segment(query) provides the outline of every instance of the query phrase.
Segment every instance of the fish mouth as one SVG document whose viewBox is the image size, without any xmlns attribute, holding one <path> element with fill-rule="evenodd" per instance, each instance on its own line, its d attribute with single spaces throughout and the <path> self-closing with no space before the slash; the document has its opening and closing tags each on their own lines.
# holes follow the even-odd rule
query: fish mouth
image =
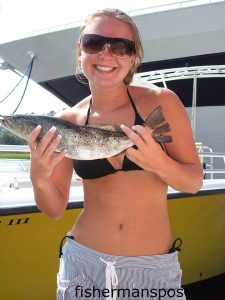
<svg viewBox="0 0 225 300">
<path fill-rule="evenodd" d="M 5 128 L 9 128 L 10 126 L 9 122 L 8 122 L 4 116 L 0 115 L 0 124 L 2 124 Z"/>
</svg>

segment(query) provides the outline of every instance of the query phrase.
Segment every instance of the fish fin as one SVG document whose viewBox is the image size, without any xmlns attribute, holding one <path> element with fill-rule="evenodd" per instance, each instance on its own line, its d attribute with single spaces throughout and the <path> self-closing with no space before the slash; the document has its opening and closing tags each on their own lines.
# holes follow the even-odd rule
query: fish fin
<svg viewBox="0 0 225 300">
<path fill-rule="evenodd" d="M 154 133 L 159 134 L 165 133 L 170 131 L 170 127 L 168 123 L 164 123 L 158 126 L 154 129 Z"/>
<path fill-rule="evenodd" d="M 149 127 L 147 128 L 153 129 L 157 126 L 164 122 L 165 121 L 164 117 L 162 113 L 162 108 L 161 106 L 157 106 L 150 114 L 144 122 L 143 125 L 145 127 Z"/>
<path fill-rule="evenodd" d="M 162 113 L 162 108 L 161 106 L 157 106 L 150 114 L 143 124 L 143 126 L 147 128 L 148 129 L 153 130 L 152 136 L 155 140 L 157 142 L 161 142 L 165 143 L 172 142 L 172 138 L 173 137 L 164 135 L 162 134 L 170 131 L 170 127 L 168 123 L 165 123 L 165 119 Z"/>
<path fill-rule="evenodd" d="M 120 127 L 115 125 L 101 124 L 88 124 L 87 127 L 95 128 L 100 129 L 101 129 L 114 132 L 123 132 L 121 128 Z"/>
<path fill-rule="evenodd" d="M 172 142 L 172 138 L 171 136 L 163 135 L 155 135 L 153 131 L 153 133 L 152 136 L 156 142 L 163 143 L 167 143 Z"/>
</svg>

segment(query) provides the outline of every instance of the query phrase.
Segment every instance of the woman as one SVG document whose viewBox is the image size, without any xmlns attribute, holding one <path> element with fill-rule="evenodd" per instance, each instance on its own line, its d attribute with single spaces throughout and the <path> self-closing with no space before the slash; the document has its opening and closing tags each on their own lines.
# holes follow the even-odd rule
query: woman
<svg viewBox="0 0 225 300">
<path fill-rule="evenodd" d="M 73 107 L 61 113 L 59 117 L 77 124 L 110 124 L 119 125 L 135 145 L 122 154 L 106 159 L 87 161 L 73 161 L 65 157 L 65 150 L 59 154 L 53 153 L 61 139 L 60 135 L 53 139 L 56 129 L 52 128 L 38 144 L 36 140 L 41 127 L 36 128 L 31 135 L 29 141 L 31 152 L 31 169 L 30 174 L 33 185 L 37 206 L 52 219 L 61 218 L 68 203 L 70 184 L 73 168 L 83 178 L 84 198 L 84 209 L 69 234 L 61 254 L 58 282 L 57 299 L 151 299 L 185 299 L 184 292 L 180 287 L 181 281 L 181 272 L 177 256 L 176 246 L 173 242 L 167 209 L 167 191 L 168 185 L 179 191 L 191 193 L 196 193 L 202 185 L 203 174 L 196 150 L 188 117 L 183 106 L 177 96 L 169 90 L 154 86 L 146 87 L 130 85 L 134 74 L 143 57 L 143 53 L 138 30 L 130 17 L 117 9 L 104 9 L 89 16 L 81 30 L 77 48 L 77 64 L 89 82 L 91 94 Z M 157 144 L 148 130 L 141 126 L 150 113 L 158 106 L 162 107 L 163 114 L 171 129 L 172 143 Z"/>
</svg>

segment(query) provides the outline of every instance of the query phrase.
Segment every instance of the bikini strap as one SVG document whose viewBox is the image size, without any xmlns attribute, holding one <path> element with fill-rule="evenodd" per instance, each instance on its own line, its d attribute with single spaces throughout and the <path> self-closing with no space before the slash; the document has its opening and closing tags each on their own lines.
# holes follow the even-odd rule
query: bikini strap
<svg viewBox="0 0 225 300">
<path fill-rule="evenodd" d="M 143 119 L 142 118 L 137 110 L 137 109 L 132 98 L 128 89 L 127 88 L 127 92 L 132 106 L 135 113 L 135 124 L 137 124 L 141 125 L 143 123 Z"/>
<path fill-rule="evenodd" d="M 133 100 L 130 94 L 128 89 L 127 88 L 127 92 L 132 106 L 135 113 L 135 124 L 140 123 L 144 122 L 143 121 L 143 120 L 139 113 L 138 112 Z M 87 113 L 86 122 L 85 120 L 85 125 L 88 125 L 88 122 L 91 110 L 92 102 L 92 98 L 91 98 L 89 103 L 89 107 Z"/>
<path fill-rule="evenodd" d="M 91 110 L 92 102 L 92 98 L 91 98 L 89 103 L 89 107 L 87 113 L 86 122 L 85 120 L 85 125 L 88 125 L 89 118 Z"/>
</svg>

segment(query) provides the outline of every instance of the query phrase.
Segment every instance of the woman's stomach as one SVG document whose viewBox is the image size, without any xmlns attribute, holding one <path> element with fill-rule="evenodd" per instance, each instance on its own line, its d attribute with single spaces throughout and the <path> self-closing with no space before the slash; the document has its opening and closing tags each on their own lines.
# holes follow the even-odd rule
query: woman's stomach
<svg viewBox="0 0 225 300">
<path fill-rule="evenodd" d="M 131 176 L 124 176 L 123 181 L 122 178 L 114 178 L 107 183 L 107 180 L 101 184 L 92 181 L 84 187 L 84 208 L 72 230 L 71 233 L 77 241 L 91 248 L 101 252 L 117 255 L 129 256 L 150 255 L 167 253 L 171 246 L 172 242 L 172 237 L 167 209 L 167 187 L 160 181 L 155 178 L 150 178 L 145 176 L 137 176 L 132 172 Z M 121 172 L 120 177 L 123 173 L 125 172 Z"/>
</svg>

